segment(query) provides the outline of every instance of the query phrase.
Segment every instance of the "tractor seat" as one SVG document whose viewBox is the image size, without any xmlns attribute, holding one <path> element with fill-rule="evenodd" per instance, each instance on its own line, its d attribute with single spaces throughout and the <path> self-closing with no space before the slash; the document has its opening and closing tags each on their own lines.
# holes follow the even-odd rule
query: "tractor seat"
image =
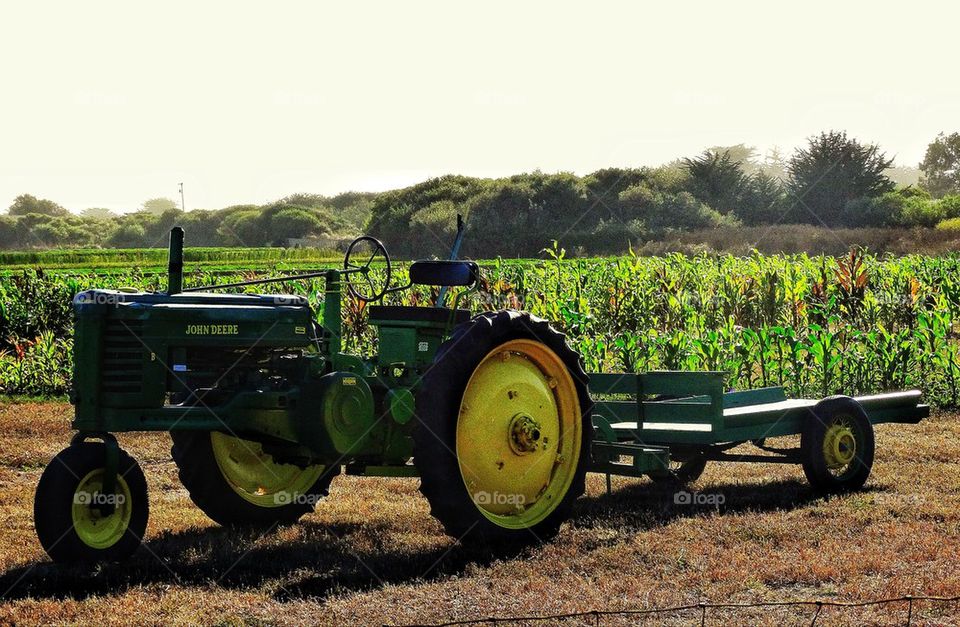
<svg viewBox="0 0 960 627">
<path fill-rule="evenodd" d="M 450 321 L 454 324 L 460 324 L 470 319 L 471 311 L 464 309 L 454 309 L 434 307 L 404 306 L 369 306 L 369 320 L 371 324 L 381 324 L 398 321 L 409 322 L 422 322 L 438 324 L 446 324 Z"/>
<path fill-rule="evenodd" d="M 469 286 L 474 284 L 479 276 L 479 267 L 475 262 L 451 260 L 444 261 L 432 260 L 413 261 L 409 269 L 409 276 L 411 284 L 438 286 Z"/>
</svg>

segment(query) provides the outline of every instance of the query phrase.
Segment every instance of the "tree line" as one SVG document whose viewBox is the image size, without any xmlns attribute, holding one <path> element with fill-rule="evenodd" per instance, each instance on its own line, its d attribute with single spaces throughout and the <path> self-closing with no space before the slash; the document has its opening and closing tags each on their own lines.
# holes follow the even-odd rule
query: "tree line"
<svg viewBox="0 0 960 627">
<path fill-rule="evenodd" d="M 494 180 L 449 174 L 408 187 L 379 193 L 350 192 L 332 197 L 299 193 L 265 205 L 241 205 L 218 210 L 181 212 L 173 201 L 153 198 L 135 212 L 119 216 L 97 208 L 75 215 L 53 202 L 27 195 L 18 197 L 5 216 L 0 216 L 0 248 L 70 247 L 87 246 L 138 247 L 163 245 L 168 228 L 178 223 L 186 228 L 191 246 L 284 246 L 293 238 L 352 235 L 368 231 L 401 255 L 441 254 L 452 238 L 458 212 L 468 217 L 467 255 L 534 255 L 553 240 L 593 253 L 622 251 L 631 243 L 653 240 L 680 231 L 775 224 L 809 224 L 822 227 L 960 228 L 960 134 L 940 135 L 929 145 L 916 183 L 897 182 L 899 171 L 877 145 L 859 142 L 842 131 L 817 134 L 787 158 L 775 152 L 762 161 L 750 146 L 713 147 L 699 155 L 657 167 L 607 168 L 584 176 L 536 171 Z"/>
<path fill-rule="evenodd" d="M 940 135 L 929 145 L 917 184 L 896 184 L 891 160 L 875 145 L 861 143 L 842 132 L 825 132 L 813 137 L 787 159 L 776 154 L 761 162 L 753 149 L 743 145 L 708 149 L 700 155 L 654 168 L 609 168 L 586 175 L 531 173 L 493 180 L 458 176 L 441 177 L 404 189 L 381 193 L 372 200 L 369 231 L 405 254 L 437 249 L 439 243 L 451 239 L 457 212 L 468 215 L 467 253 L 473 255 L 533 255 L 554 240 L 589 253 L 624 251 L 630 243 L 660 239 L 678 231 L 778 224 L 809 224 L 821 227 L 960 227 L 960 134 Z"/>
<path fill-rule="evenodd" d="M 182 211 L 173 200 L 162 198 L 149 199 L 136 211 L 121 215 L 102 208 L 86 209 L 78 215 L 49 200 L 26 194 L 17 197 L 5 215 L 0 215 L 0 249 L 19 249 L 65 247 L 96 247 L 129 248 L 156 247 L 165 245 L 170 228 L 178 224 L 187 230 L 190 246 L 219 247 L 287 246 L 292 238 L 329 237 L 350 237 L 363 230 L 369 217 L 369 207 L 374 194 L 348 192 L 333 197 L 311 194 L 295 194 L 264 205 L 237 205 L 218 210 L 202 210 Z"/>
</svg>

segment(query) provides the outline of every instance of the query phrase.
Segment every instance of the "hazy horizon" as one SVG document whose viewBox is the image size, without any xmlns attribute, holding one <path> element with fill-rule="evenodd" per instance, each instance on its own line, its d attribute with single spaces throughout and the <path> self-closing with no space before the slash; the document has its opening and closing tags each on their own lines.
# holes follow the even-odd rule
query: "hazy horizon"
<svg viewBox="0 0 960 627">
<path fill-rule="evenodd" d="M 15 5 L 7 7 L 0 52 L 5 60 L 0 138 L 0 211 L 23 193 L 51 199 L 73 211 L 96 207 L 130 211 L 152 196 L 179 200 L 177 183 L 184 182 L 187 209 L 265 202 L 296 192 L 381 191 L 445 174 L 500 176 L 535 170 L 586 173 L 605 167 L 653 166 L 701 152 L 706 146 L 744 144 L 756 146 L 761 156 L 776 145 L 787 156 L 809 136 L 829 129 L 844 130 L 859 140 L 877 144 L 901 166 L 916 166 L 935 134 L 959 130 L 960 90 L 952 79 L 953 29 L 960 15 L 957 4 L 854 3 L 841 6 L 823 2 L 787 7 L 756 2 L 648 7 L 609 3 L 584 9 L 556 3 L 487 3 L 480 10 L 446 3 L 370 4 L 328 7 L 299 2 L 280 5 L 169 2 L 162 5 L 100 4 Z"/>
</svg>

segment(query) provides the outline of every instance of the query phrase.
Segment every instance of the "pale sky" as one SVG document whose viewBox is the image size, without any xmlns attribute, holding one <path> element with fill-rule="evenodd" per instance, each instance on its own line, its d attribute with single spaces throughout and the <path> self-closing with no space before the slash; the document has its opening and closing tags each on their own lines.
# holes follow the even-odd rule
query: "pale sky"
<svg viewBox="0 0 960 627">
<path fill-rule="evenodd" d="M 861 140 L 878 143 L 901 164 L 916 165 L 936 133 L 960 131 L 957 37 L 960 3 L 954 2 L 653 2 L 563 4 L 559 2 L 203 2 L 7 2 L 0 11 L 0 210 L 22 192 L 49 198 L 75 211 L 96 206 L 128 211 L 152 196 L 178 198 L 177 185 L 185 182 L 187 209 L 265 202 L 293 192 L 332 194 L 351 189 L 377 191 L 448 173 L 497 176 L 533 170 L 585 173 L 604 167 L 655 165 L 717 145 L 744 143 L 787 151 L 821 130 L 842 129 Z"/>
</svg>

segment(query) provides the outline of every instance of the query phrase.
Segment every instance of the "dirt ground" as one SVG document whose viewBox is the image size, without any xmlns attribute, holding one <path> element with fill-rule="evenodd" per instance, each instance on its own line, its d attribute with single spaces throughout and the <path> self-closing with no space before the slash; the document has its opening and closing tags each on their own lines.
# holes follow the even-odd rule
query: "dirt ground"
<svg viewBox="0 0 960 627">
<path fill-rule="evenodd" d="M 35 538 L 32 520 L 33 491 L 45 463 L 68 442 L 71 408 L 66 404 L 0 401 L 0 623 L 157 624 L 384 624 L 429 623 L 485 617 L 532 616 L 599 610 L 637 609 L 702 602 L 745 602 L 811 599 L 853 601 L 907 595 L 960 596 L 960 414 L 940 414 L 918 425 L 878 426 L 875 470 L 863 492 L 824 500 L 810 493 L 797 466 L 712 463 L 693 489 L 702 495 L 723 495 L 723 506 L 674 505 L 673 492 L 644 480 L 614 479 L 612 496 L 606 495 L 603 477 L 593 475 L 572 519 L 552 543 L 497 559 L 477 548 L 465 548 L 446 537 L 417 490 L 418 479 L 336 478 L 329 497 L 299 524 L 264 535 L 223 530 L 203 516 L 179 485 L 166 434 L 124 436 L 120 443 L 141 463 L 149 483 L 151 516 L 145 544 L 129 562 L 90 569 L 53 566 Z M 705 624 L 810 625 L 815 607 L 708 610 Z M 906 603 L 854 609 L 823 608 L 816 624 L 905 624 Z M 700 624 L 700 610 L 650 616 L 607 616 L 548 621 L 536 624 Z M 960 604 L 917 602 L 913 609 L 913 624 L 960 624 Z"/>
</svg>

